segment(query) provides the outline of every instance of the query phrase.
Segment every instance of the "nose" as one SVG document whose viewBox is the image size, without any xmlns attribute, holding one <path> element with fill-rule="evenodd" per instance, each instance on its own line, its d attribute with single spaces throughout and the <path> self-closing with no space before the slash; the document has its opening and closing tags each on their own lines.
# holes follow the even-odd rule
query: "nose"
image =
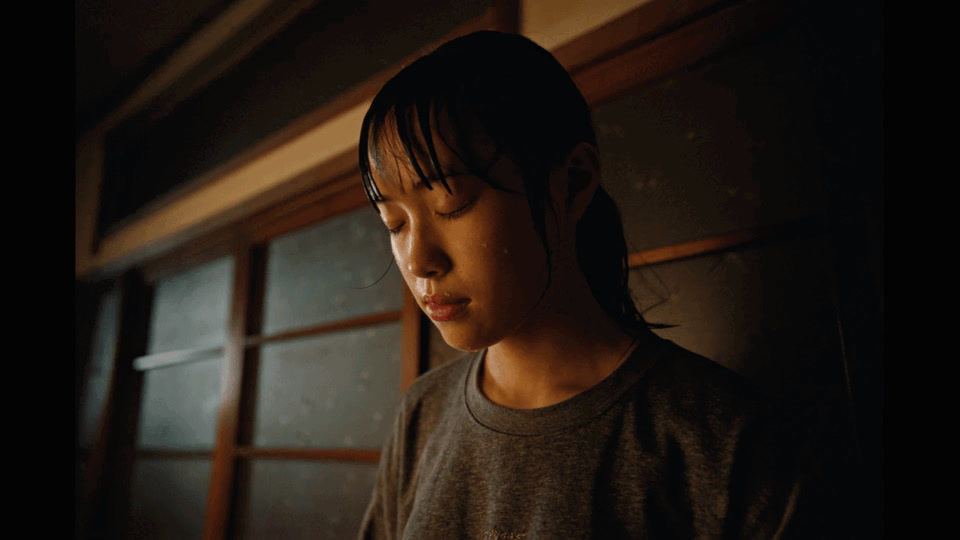
<svg viewBox="0 0 960 540">
<path fill-rule="evenodd" d="M 440 277 L 448 272 L 452 265 L 451 261 L 444 247 L 439 234 L 433 226 L 412 226 L 403 244 L 406 270 L 412 275 L 418 278 L 435 278 Z"/>
</svg>

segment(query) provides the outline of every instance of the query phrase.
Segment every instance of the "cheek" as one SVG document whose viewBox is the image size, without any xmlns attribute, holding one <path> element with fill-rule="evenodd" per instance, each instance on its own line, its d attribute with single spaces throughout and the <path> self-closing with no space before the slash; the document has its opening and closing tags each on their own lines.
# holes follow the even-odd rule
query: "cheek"
<svg viewBox="0 0 960 540">
<path fill-rule="evenodd" d="M 513 203 L 503 214 L 504 218 L 499 229 L 500 247 L 494 254 L 508 264 L 522 271 L 538 270 L 545 262 L 545 252 L 540 238 L 535 229 L 528 205 L 525 201 Z"/>
<path fill-rule="evenodd" d="M 542 290 L 541 283 L 545 278 L 546 258 L 542 242 L 533 227 L 525 201 L 523 208 L 515 205 L 501 209 L 498 216 L 493 220 L 494 226 L 487 229 L 483 239 L 477 245 L 477 251 L 482 254 L 482 261 L 477 261 L 478 267 L 482 267 L 485 273 L 482 278 L 489 290 L 498 294 L 496 299 L 500 309 L 507 308 L 531 294 L 538 296 Z"/>
<path fill-rule="evenodd" d="M 397 237 L 391 235 L 391 250 L 393 255 L 394 261 L 407 285 L 413 290 L 413 276 L 409 271 L 409 267 L 406 252 L 402 247 L 401 240 Z"/>
</svg>

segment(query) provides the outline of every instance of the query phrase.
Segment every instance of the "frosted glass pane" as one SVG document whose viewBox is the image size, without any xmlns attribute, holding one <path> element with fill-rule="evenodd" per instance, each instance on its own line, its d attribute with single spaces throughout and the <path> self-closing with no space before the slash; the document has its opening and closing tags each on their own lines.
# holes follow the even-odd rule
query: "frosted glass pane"
<svg viewBox="0 0 960 540">
<path fill-rule="evenodd" d="M 211 471 L 210 459 L 188 459 L 166 460 L 140 458 L 135 462 L 131 490 L 129 538 L 183 540 L 202 538 L 204 517 Z"/>
<path fill-rule="evenodd" d="M 220 396 L 221 358 L 192 362 L 144 372 L 144 378 L 140 417 L 138 428 L 138 446 L 144 448 L 212 448 L 215 441 L 216 421 Z"/>
<path fill-rule="evenodd" d="M 603 168 L 603 182 L 622 212 L 629 249 L 635 251 L 679 243 L 760 225 L 776 223 L 822 213 L 823 197 L 819 160 L 822 151 L 814 127 L 813 103 L 801 48 L 787 36 L 728 55 L 690 71 L 683 71 L 593 110 Z"/>
<path fill-rule="evenodd" d="M 226 257 L 202 265 L 179 274 L 158 280 L 155 285 L 148 346 L 148 354 L 182 349 L 224 346 L 226 342 L 229 308 L 231 300 L 233 272 L 233 257 Z"/>
<path fill-rule="evenodd" d="M 99 304 L 93 331 L 90 355 L 84 376 L 83 389 L 80 404 L 79 427 L 79 442 L 82 447 L 89 447 L 94 444 L 97 430 L 102 415 L 110 385 L 116 346 L 119 318 L 119 291 L 117 287 L 113 287 L 102 296 Z"/>
<path fill-rule="evenodd" d="M 392 260 L 388 234 L 381 220 L 370 207 L 364 208 L 274 240 L 268 249 L 263 330 L 265 334 L 401 308 L 402 304 L 403 281 Z M 375 283 L 389 267 L 386 277 L 374 285 L 362 288 Z"/>
<path fill-rule="evenodd" d="M 630 285 L 647 322 L 678 324 L 676 328 L 654 331 L 682 346 L 741 373 L 764 391 L 788 401 L 797 398 L 808 398 L 828 389 L 829 384 L 842 384 L 842 369 L 835 315 L 830 295 L 829 253 L 821 239 L 815 238 L 779 243 L 640 268 L 631 272 Z"/>
<path fill-rule="evenodd" d="M 402 325 L 398 322 L 307 338 L 268 344 L 261 350 L 253 443 L 258 446 L 360 448 L 379 449 L 388 433 L 399 396 Z"/>
<path fill-rule="evenodd" d="M 356 538 L 364 511 L 371 497 L 376 475 L 377 463 L 319 462 L 260 460 L 243 464 L 240 483 L 240 507 L 237 537 L 247 539 L 339 539 Z"/>
</svg>

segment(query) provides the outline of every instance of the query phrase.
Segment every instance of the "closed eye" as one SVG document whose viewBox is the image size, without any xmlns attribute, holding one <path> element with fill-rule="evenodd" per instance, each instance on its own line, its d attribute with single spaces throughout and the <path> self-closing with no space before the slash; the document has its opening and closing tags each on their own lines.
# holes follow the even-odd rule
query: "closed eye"
<svg viewBox="0 0 960 540">
<path fill-rule="evenodd" d="M 437 212 L 434 212 L 438 218 L 447 220 L 454 219 L 468 211 L 476 202 L 478 198 L 475 198 L 454 211 L 445 213 Z M 401 223 L 394 227 L 388 227 L 387 229 L 391 235 L 396 235 L 400 233 L 405 223 Z"/>
<path fill-rule="evenodd" d="M 444 219 L 453 219 L 458 216 L 464 213 L 471 208 L 473 204 L 478 200 L 475 198 L 470 201 L 464 205 L 457 209 L 451 212 L 445 213 L 436 212 L 437 217 Z"/>
</svg>

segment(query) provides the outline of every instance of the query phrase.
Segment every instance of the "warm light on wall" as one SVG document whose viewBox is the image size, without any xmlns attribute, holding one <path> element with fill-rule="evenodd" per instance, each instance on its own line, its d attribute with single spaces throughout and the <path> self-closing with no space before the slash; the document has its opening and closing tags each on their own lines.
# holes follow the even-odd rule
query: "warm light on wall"
<svg viewBox="0 0 960 540">
<path fill-rule="evenodd" d="M 651 0 L 593 0 L 588 2 L 581 0 L 522 0 L 521 5 L 521 32 L 548 50 L 552 50 L 572 39 L 596 28 Z"/>
</svg>

